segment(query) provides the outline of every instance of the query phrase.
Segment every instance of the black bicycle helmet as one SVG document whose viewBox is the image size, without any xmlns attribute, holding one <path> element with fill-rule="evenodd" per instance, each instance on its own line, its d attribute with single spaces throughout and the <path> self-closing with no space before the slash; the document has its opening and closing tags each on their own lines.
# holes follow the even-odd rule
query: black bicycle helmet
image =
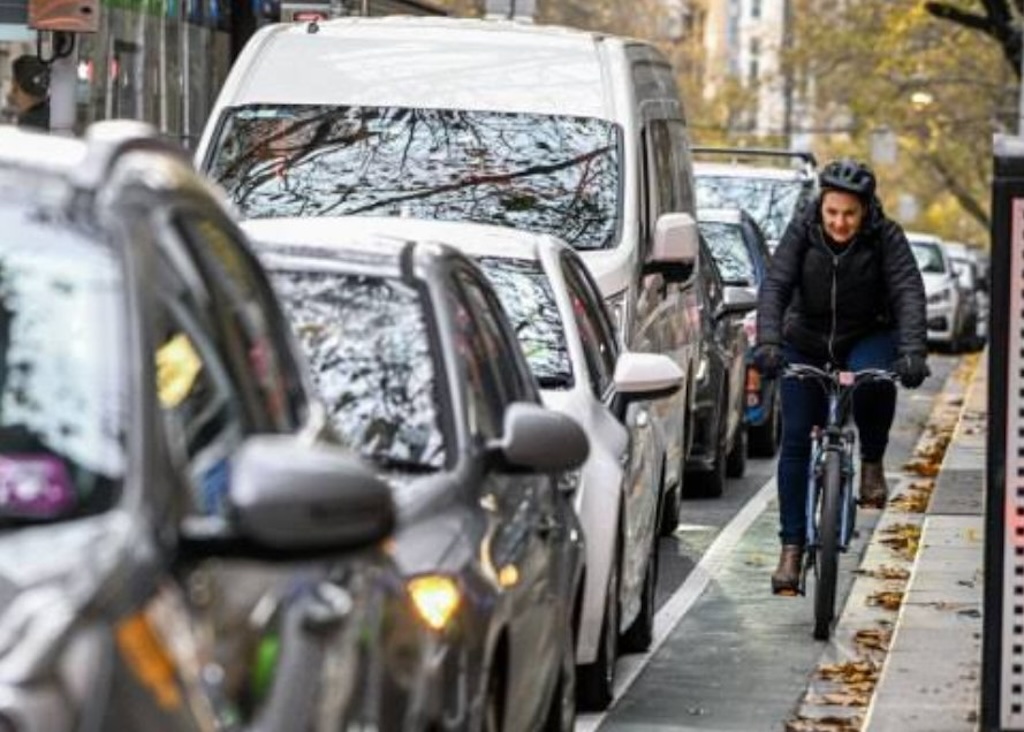
<svg viewBox="0 0 1024 732">
<path fill-rule="evenodd" d="M 819 177 L 819 185 L 822 190 L 838 190 L 853 194 L 866 201 L 870 201 L 874 196 L 876 185 L 876 179 L 872 171 L 866 165 L 850 159 L 840 159 L 828 163 L 821 171 Z"/>
</svg>

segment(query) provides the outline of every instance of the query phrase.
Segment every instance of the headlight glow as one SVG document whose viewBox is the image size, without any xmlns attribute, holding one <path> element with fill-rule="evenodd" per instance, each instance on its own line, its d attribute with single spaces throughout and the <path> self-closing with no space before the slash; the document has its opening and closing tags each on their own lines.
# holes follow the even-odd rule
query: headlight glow
<svg viewBox="0 0 1024 732">
<path fill-rule="evenodd" d="M 407 585 L 415 607 L 419 615 L 429 627 L 436 631 L 444 630 L 461 603 L 461 593 L 454 579 L 441 575 L 424 575 L 410 580 Z"/>
</svg>

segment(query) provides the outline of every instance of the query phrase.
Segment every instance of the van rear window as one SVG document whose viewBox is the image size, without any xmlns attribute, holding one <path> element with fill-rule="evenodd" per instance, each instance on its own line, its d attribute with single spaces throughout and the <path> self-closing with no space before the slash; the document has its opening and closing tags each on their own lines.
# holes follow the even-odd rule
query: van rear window
<svg viewBox="0 0 1024 732">
<path fill-rule="evenodd" d="M 355 106 L 251 105 L 228 110 L 206 165 L 207 172 L 227 190 L 243 215 L 249 218 L 358 215 L 397 216 L 494 224 L 558 236 L 579 249 L 599 249 L 615 245 L 619 228 L 621 133 L 614 123 L 589 118 L 495 112 Z"/>
</svg>

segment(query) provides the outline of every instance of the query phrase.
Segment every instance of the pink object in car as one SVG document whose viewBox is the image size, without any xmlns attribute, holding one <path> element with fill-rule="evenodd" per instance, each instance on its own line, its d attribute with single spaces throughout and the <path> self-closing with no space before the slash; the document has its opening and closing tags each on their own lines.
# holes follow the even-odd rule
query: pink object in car
<svg viewBox="0 0 1024 732">
<path fill-rule="evenodd" d="M 15 454 L 0 456 L 0 514 L 10 516 L 43 517 L 57 516 L 73 509 L 77 502 L 76 493 L 65 465 L 60 459 L 49 455 L 24 455 Z"/>
</svg>

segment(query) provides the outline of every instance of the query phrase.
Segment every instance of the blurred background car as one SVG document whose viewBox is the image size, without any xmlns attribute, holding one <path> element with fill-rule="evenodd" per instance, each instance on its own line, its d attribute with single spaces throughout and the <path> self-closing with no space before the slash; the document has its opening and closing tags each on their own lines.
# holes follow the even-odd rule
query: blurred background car
<svg viewBox="0 0 1024 732">
<path fill-rule="evenodd" d="M 444 656 L 437 661 L 436 684 L 441 724 L 474 730 L 572 730 L 575 716 L 575 649 L 572 623 L 582 585 L 583 537 L 567 491 L 572 479 L 561 474 L 579 469 L 588 454 L 587 436 L 572 419 L 542 407 L 536 384 L 498 298 L 478 268 L 457 251 L 413 237 L 384 236 L 328 218 L 253 220 L 245 224 L 284 304 L 294 330 L 312 366 L 314 379 L 338 439 L 371 463 L 390 484 L 400 517 L 391 549 L 423 620 L 437 633 Z"/>
<path fill-rule="evenodd" d="M 0 262 L 0 649 L 0 727 L 15 730 L 213 730 L 233 726 L 310 728 L 316 720 L 335 726 L 408 726 L 424 730 L 431 637 L 415 619 L 399 575 L 381 545 L 396 520 L 390 492 L 355 456 L 322 440 L 322 414 L 309 394 L 280 311 L 259 268 L 218 199 L 177 150 L 158 141 L 153 130 L 137 123 L 107 122 L 91 126 L 84 141 L 0 129 L 0 217 L 6 234 Z"/>
<path fill-rule="evenodd" d="M 701 359 L 697 379 L 697 398 L 694 416 L 694 440 L 683 485 L 685 495 L 717 497 L 723 493 L 727 477 L 741 477 L 745 472 L 747 448 L 744 415 L 748 339 L 744 330 L 743 319 L 757 304 L 756 294 L 749 286 L 725 286 L 717 264 L 702 236 L 700 243 L 700 272 L 698 283 L 702 300 L 701 323 L 703 331 Z"/>
<path fill-rule="evenodd" d="M 720 272 L 724 287 L 749 287 L 756 295 L 767 273 L 770 255 L 763 233 L 753 218 L 742 209 L 734 208 L 717 209 L 702 208 L 698 210 L 698 224 L 709 251 Z M 752 362 L 752 352 L 756 342 L 756 308 L 752 308 L 743 318 L 743 327 L 747 340 L 744 419 L 747 429 L 748 451 L 752 457 L 771 457 L 776 453 L 781 437 L 781 402 L 779 397 L 780 379 L 763 380 Z"/>
<path fill-rule="evenodd" d="M 959 341 L 962 348 L 975 351 L 984 345 L 986 334 L 985 330 L 988 314 L 987 294 L 982 288 L 982 283 L 977 260 L 970 247 L 962 243 L 945 241 L 944 245 L 957 279 L 964 305 L 965 312 L 962 323 L 962 331 L 959 335 Z"/>
<path fill-rule="evenodd" d="M 694 163 L 694 176 L 698 208 L 713 208 L 736 207 L 747 211 L 761 228 L 770 251 L 774 251 L 794 214 L 815 197 L 817 184 L 816 161 L 812 153 L 776 149 L 713 147 L 693 147 L 692 151 L 696 159 Z"/>
<path fill-rule="evenodd" d="M 921 232 L 907 232 L 907 237 L 923 278 L 926 293 L 927 323 L 927 337 L 929 342 L 955 352 L 961 350 L 967 310 L 957 276 L 941 239 L 933 235 Z"/>
</svg>

